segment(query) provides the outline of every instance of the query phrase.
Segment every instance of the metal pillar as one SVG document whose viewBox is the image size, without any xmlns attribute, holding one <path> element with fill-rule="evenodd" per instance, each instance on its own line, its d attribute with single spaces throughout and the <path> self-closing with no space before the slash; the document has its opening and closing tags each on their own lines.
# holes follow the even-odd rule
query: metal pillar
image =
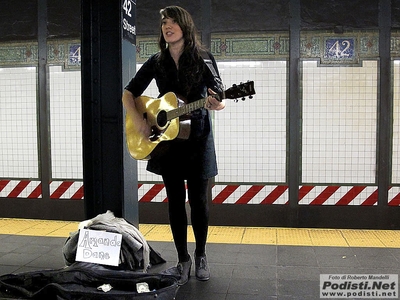
<svg viewBox="0 0 400 300">
<path fill-rule="evenodd" d="M 47 37 L 48 33 L 47 24 L 48 19 L 47 4 L 47 0 L 40 0 L 38 3 L 38 76 L 38 94 L 39 100 L 38 104 L 39 130 L 40 134 L 39 143 L 40 154 L 39 177 L 41 179 L 42 193 L 42 199 L 46 200 L 50 199 L 49 182 L 51 181 L 50 176 L 50 148 L 48 145 L 50 144 L 49 115 L 49 102 L 48 83 L 47 46 Z"/>
<path fill-rule="evenodd" d="M 136 4 L 133 0 L 110 1 L 88 0 L 82 2 L 82 75 L 83 141 L 85 208 L 85 214 L 88 219 L 108 210 L 113 211 L 116 216 L 122 217 L 137 226 L 138 222 L 137 170 L 136 161 L 129 156 L 125 142 L 124 125 L 124 115 L 121 99 L 123 88 L 135 71 L 136 62 L 135 57 L 136 53 L 135 44 L 122 38 L 128 22 L 131 26 L 128 30 L 135 35 L 135 23 Z M 128 21 L 124 16 L 127 11 L 131 17 Z"/>
<path fill-rule="evenodd" d="M 290 47 L 289 70 L 289 101 L 288 110 L 289 128 L 288 132 L 289 140 L 289 154 L 288 169 L 289 201 L 290 212 L 288 220 L 291 227 L 298 227 L 298 192 L 300 180 L 300 146 L 301 142 L 300 131 L 301 110 L 300 95 L 299 67 L 300 63 L 300 0 L 292 0 L 289 2 L 290 8 Z"/>
<path fill-rule="evenodd" d="M 379 89 L 378 130 L 377 164 L 378 204 L 378 222 L 381 228 L 391 227 L 391 223 L 395 223 L 387 218 L 387 209 L 395 209 L 388 206 L 388 192 L 391 180 L 391 156 L 392 144 L 391 140 L 392 134 L 392 121 L 393 117 L 392 100 L 392 81 L 391 76 L 392 72 L 390 51 L 391 35 L 391 0 L 379 0 L 379 54 L 380 58 L 379 63 Z"/>
</svg>

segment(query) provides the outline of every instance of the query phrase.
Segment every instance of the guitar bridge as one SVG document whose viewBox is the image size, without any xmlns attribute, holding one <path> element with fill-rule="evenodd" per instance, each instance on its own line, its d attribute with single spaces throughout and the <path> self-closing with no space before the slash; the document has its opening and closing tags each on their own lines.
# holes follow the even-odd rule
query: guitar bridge
<svg viewBox="0 0 400 300">
<path fill-rule="evenodd" d="M 149 138 L 151 142 L 152 141 L 157 141 L 159 139 L 162 134 L 162 132 L 155 126 L 151 126 L 153 127 L 151 129 L 152 133 Z"/>
</svg>

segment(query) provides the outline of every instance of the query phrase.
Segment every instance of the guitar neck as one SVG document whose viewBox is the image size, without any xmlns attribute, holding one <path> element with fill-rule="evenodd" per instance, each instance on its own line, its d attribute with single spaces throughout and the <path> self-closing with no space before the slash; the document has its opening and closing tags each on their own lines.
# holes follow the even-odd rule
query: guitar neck
<svg viewBox="0 0 400 300">
<path fill-rule="evenodd" d="M 250 96 L 251 99 L 253 94 L 255 94 L 254 85 L 253 80 L 246 83 L 242 83 L 238 85 L 234 85 L 230 88 L 222 92 L 220 92 L 212 96 L 220 101 L 223 99 L 235 99 L 240 97 L 243 101 L 245 96 Z M 179 99 L 178 103 L 178 107 L 174 109 L 170 110 L 166 112 L 166 116 L 167 122 L 196 110 L 200 108 L 204 107 L 205 103 L 206 103 L 207 97 L 183 105 L 179 105 Z"/>
<path fill-rule="evenodd" d="M 206 101 L 207 98 L 202 98 L 202 99 L 183 105 L 175 109 L 173 109 L 167 112 L 167 120 L 169 121 L 176 118 L 189 113 L 200 108 L 204 107 L 204 105 Z"/>
</svg>

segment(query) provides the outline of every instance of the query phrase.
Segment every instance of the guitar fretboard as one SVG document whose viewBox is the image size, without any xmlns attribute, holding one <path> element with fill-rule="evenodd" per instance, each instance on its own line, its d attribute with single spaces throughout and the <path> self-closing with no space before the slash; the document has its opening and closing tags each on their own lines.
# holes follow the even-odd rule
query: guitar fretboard
<svg viewBox="0 0 400 300">
<path fill-rule="evenodd" d="M 180 116 L 187 114 L 191 112 L 204 106 L 205 102 L 207 98 L 203 98 L 194 102 L 189 103 L 181 106 L 175 109 L 173 109 L 167 112 L 167 120 L 169 121 Z"/>
</svg>

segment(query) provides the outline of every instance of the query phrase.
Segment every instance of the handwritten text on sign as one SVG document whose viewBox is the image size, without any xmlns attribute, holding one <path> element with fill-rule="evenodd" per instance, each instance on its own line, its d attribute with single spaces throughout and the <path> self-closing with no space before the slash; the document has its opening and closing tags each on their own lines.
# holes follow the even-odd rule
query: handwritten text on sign
<svg viewBox="0 0 400 300">
<path fill-rule="evenodd" d="M 113 233 L 102 231 L 83 229 L 81 229 L 79 235 L 76 257 L 76 261 L 94 263 L 114 266 L 118 266 L 122 239 L 122 235 L 117 233 Z"/>
</svg>

